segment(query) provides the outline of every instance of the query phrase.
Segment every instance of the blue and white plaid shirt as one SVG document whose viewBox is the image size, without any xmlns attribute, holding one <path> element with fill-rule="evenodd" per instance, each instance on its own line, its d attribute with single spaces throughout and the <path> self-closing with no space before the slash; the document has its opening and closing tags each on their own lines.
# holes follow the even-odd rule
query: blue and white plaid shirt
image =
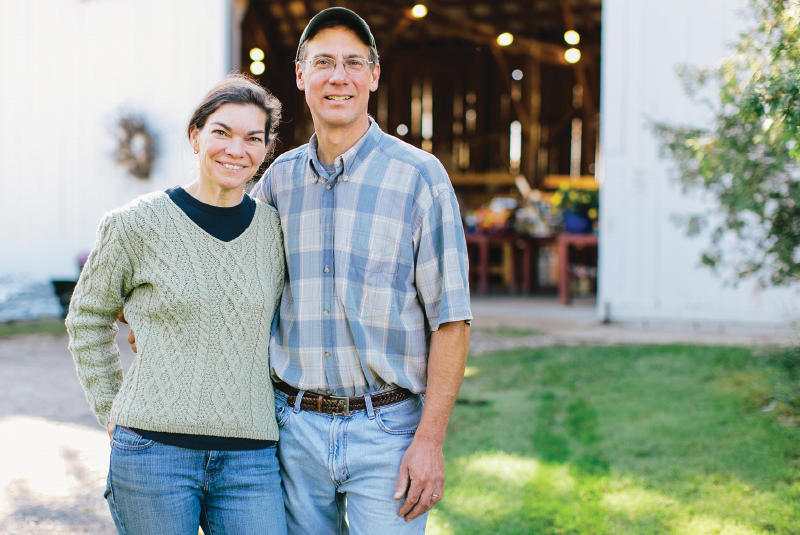
<svg viewBox="0 0 800 535">
<path fill-rule="evenodd" d="M 382 132 L 375 122 L 353 148 L 336 159 L 334 175 L 330 177 L 318 160 L 316 135 L 309 144 L 283 154 L 272 164 L 250 195 L 278 208 L 283 228 L 287 279 L 270 345 L 270 356 L 274 377 L 302 390 L 344 396 L 355 396 L 399 386 L 420 394 L 425 392 L 430 331 L 436 331 L 442 323 L 471 319 L 466 246 L 457 200 L 445 170 L 435 157 Z"/>
</svg>

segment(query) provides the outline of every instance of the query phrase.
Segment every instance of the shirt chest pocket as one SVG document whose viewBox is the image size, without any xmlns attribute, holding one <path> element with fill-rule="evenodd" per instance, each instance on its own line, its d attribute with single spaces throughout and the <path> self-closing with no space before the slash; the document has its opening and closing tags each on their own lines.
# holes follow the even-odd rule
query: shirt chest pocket
<svg viewBox="0 0 800 535">
<path fill-rule="evenodd" d="M 394 255 L 383 252 L 370 250 L 351 244 L 347 249 L 338 251 L 336 268 L 337 292 L 347 313 L 359 318 L 388 316 L 396 311 L 395 299 L 398 262 Z"/>
</svg>

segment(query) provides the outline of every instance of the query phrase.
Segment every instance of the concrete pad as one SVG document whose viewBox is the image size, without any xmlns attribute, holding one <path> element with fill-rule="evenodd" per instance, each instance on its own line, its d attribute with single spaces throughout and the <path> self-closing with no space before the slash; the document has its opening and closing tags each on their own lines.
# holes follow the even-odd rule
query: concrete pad
<svg viewBox="0 0 800 535">
<path fill-rule="evenodd" d="M 494 350 L 561 344 L 611 345 L 616 344 L 693 344 L 747 346 L 791 345 L 800 343 L 800 334 L 797 330 L 747 326 L 743 325 L 717 325 L 670 322 L 603 323 L 598 319 L 594 299 L 577 299 L 567 306 L 561 305 L 555 297 L 535 297 L 529 298 L 496 296 L 490 297 L 473 296 L 471 303 L 474 318 L 470 344 L 470 355 L 476 355 Z M 540 332 L 531 336 L 501 336 L 493 332 L 499 327 L 512 327 L 518 329 L 532 329 Z"/>
</svg>

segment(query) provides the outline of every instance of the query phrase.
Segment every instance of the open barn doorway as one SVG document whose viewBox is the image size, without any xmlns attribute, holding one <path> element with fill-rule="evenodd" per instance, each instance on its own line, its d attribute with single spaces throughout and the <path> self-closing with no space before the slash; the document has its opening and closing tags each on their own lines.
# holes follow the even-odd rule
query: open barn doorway
<svg viewBox="0 0 800 535">
<path fill-rule="evenodd" d="M 417 8 L 414 2 L 351 0 L 335 3 L 324 0 L 249 0 L 241 27 L 240 71 L 251 72 L 283 102 L 284 110 L 277 155 L 307 142 L 314 128 L 302 93 L 295 88 L 293 62 L 299 38 L 311 16 L 334 4 L 354 10 L 368 22 L 377 41 L 382 69 L 381 85 L 370 101 L 369 112 L 384 131 L 436 155 L 448 171 L 457 194 L 470 232 L 508 234 L 511 230 L 543 238 L 530 247 L 543 251 L 534 261 L 514 254 L 514 244 L 494 248 L 482 267 L 476 263 L 476 271 L 483 271 L 478 287 L 487 291 L 492 285 L 525 290 L 553 287 L 560 281 L 555 259 L 558 254 L 556 235 L 563 231 L 564 220 L 547 219 L 553 214 L 539 214 L 539 221 L 518 224 L 518 209 L 509 217 L 504 206 L 519 208 L 561 199 L 570 204 L 564 185 L 574 192 L 597 191 L 596 158 L 599 137 L 601 0 L 425 0 Z M 591 259 L 579 259 L 592 276 Z M 498 257 L 502 266 L 493 270 Z M 569 271 L 560 278 L 572 278 Z M 596 199 L 593 215 L 596 222 Z"/>
</svg>

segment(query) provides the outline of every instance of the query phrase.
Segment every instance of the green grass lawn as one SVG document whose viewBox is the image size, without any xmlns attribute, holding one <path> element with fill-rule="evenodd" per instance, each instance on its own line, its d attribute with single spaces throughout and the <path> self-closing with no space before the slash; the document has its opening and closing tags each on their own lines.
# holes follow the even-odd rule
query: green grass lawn
<svg viewBox="0 0 800 535">
<path fill-rule="evenodd" d="M 762 412 L 772 388 L 781 381 L 780 370 L 767 365 L 749 349 L 689 346 L 618 346 L 614 347 L 553 347 L 512 351 L 470 358 L 464 384 L 450 423 L 445 449 L 447 478 L 444 500 L 431 512 L 427 534 L 451 534 L 664 534 L 703 535 L 800 534 L 800 428 L 781 422 L 780 411 Z"/>
<path fill-rule="evenodd" d="M 5 339 L 13 336 L 25 334 L 43 334 L 57 336 L 67 335 L 63 318 L 48 318 L 34 321 L 12 322 L 0 323 L 0 339 Z"/>
</svg>

